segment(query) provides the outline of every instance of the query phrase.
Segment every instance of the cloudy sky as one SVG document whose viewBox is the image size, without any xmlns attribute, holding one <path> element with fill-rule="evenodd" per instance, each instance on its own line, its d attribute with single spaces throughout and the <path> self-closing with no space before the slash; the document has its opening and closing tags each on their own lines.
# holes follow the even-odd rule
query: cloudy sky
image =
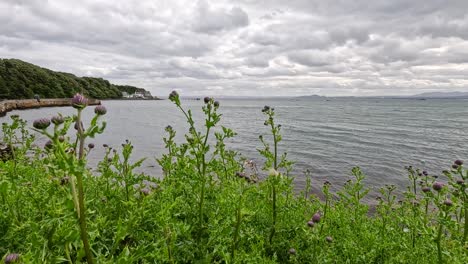
<svg viewBox="0 0 468 264">
<path fill-rule="evenodd" d="M 468 91 L 468 0 L 432 0 L 319 0 L 243 0 L 239 1 L 221 0 L 212 1 L 146 0 L 0 0 L 0 58 L 18 58 L 50 69 L 74 73 L 79 76 L 93 76 L 107 78 L 113 83 L 134 85 L 145 88 L 156 95 L 167 95 L 173 88 L 185 95 L 264 96 L 279 95 L 408 95 L 422 92 L 445 91 Z"/>
</svg>

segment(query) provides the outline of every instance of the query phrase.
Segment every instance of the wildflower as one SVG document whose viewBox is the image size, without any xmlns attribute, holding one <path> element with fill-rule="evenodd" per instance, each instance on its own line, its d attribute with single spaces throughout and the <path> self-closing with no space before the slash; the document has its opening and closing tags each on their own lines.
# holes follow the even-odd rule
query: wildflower
<svg viewBox="0 0 468 264">
<path fill-rule="evenodd" d="M 40 118 L 42 119 L 38 119 L 33 122 L 33 127 L 37 129 L 46 129 L 50 124 L 50 120 L 46 118 Z"/>
<path fill-rule="evenodd" d="M 17 253 L 12 253 L 10 254 L 9 254 L 5 257 L 4 262 L 6 264 L 15 263 L 20 260 L 20 255 Z"/>
<path fill-rule="evenodd" d="M 88 146 L 89 149 L 93 149 L 95 147 L 94 143 L 89 143 Z"/>
<path fill-rule="evenodd" d="M 316 212 L 313 216 L 311 220 L 315 223 L 319 223 L 321 219 L 321 216 L 319 212 Z"/>
<path fill-rule="evenodd" d="M 109 147 L 108 144 L 103 144 L 104 149 L 105 148 L 108 148 Z"/>
<path fill-rule="evenodd" d="M 77 109 L 82 109 L 86 107 L 88 101 L 87 98 L 82 95 L 78 93 L 77 94 L 76 93 L 72 99 L 72 107 L 76 108 Z"/>
<path fill-rule="evenodd" d="M 204 99 L 204 103 L 207 104 L 210 102 L 210 98 L 209 97 L 205 97 Z"/>
<path fill-rule="evenodd" d="M 422 186 L 422 190 L 425 194 L 426 193 L 430 192 L 430 187 L 426 186 L 424 186 L 423 188 Z"/>
<path fill-rule="evenodd" d="M 444 201 L 444 205 L 449 206 L 447 207 L 451 207 L 453 204 L 453 203 L 450 199 L 448 199 Z"/>
<path fill-rule="evenodd" d="M 52 117 L 51 122 L 56 125 L 62 124 L 64 122 L 64 118 L 60 115 Z"/>
<path fill-rule="evenodd" d="M 96 106 L 94 110 L 95 114 L 100 115 L 105 115 L 107 112 L 107 108 L 106 110 L 105 106 L 101 105 L 97 105 L 99 106 Z"/>
<path fill-rule="evenodd" d="M 434 190 L 438 191 L 442 190 L 442 189 L 444 185 L 443 183 L 439 182 L 434 182 L 433 186 L 432 186 Z"/>
<path fill-rule="evenodd" d="M 65 137 L 61 135 L 61 136 L 58 137 L 59 142 L 64 142 L 65 141 Z"/>
<path fill-rule="evenodd" d="M 53 144 L 51 140 L 48 140 L 45 144 L 44 148 L 47 149 L 51 149 L 53 146 Z"/>
<path fill-rule="evenodd" d="M 270 107 L 266 105 L 265 107 L 264 105 L 264 109 L 263 107 L 262 112 L 264 112 L 264 113 L 269 111 L 270 109 Z"/>
<path fill-rule="evenodd" d="M 458 169 L 459 165 L 457 164 L 453 164 L 452 167 L 454 169 Z"/>
<path fill-rule="evenodd" d="M 179 95 L 176 91 L 172 91 L 169 96 L 169 98 L 171 101 L 174 100 L 179 97 Z"/>
<path fill-rule="evenodd" d="M 461 160 L 456 160 L 454 163 L 454 164 L 459 166 L 463 165 L 463 161 Z"/>
<path fill-rule="evenodd" d="M 307 223 L 308 226 L 312 228 L 313 226 L 314 228 L 315 223 L 313 222 L 315 221 L 309 220 Z"/>
<path fill-rule="evenodd" d="M 327 236 L 326 239 L 326 240 L 328 243 L 332 243 L 333 242 L 333 238 L 331 236 Z"/>
<path fill-rule="evenodd" d="M 294 248 L 290 248 L 288 252 L 290 255 L 296 255 L 297 252 L 296 251 Z"/>
<path fill-rule="evenodd" d="M 218 108 L 220 104 L 219 101 L 215 101 L 214 103 L 214 107 L 217 108 Z"/>
<path fill-rule="evenodd" d="M 428 172 L 426 171 L 424 171 L 422 172 L 424 176 L 428 176 Z"/>
</svg>

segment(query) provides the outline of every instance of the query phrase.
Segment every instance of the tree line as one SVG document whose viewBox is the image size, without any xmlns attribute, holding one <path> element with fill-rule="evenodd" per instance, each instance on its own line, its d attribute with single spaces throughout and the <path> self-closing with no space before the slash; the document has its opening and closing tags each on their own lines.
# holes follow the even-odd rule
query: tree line
<svg viewBox="0 0 468 264">
<path fill-rule="evenodd" d="M 122 92 L 133 93 L 136 91 L 145 91 L 144 89 L 126 85 L 115 85 L 104 79 L 91 77 L 78 77 L 69 73 L 57 72 L 44 68 L 16 59 L 0 59 L 0 99 L 24 99 L 33 98 L 36 94 L 43 98 L 66 98 L 71 97 L 76 93 L 83 93 L 90 98 L 103 99 L 113 99 L 122 97 Z"/>
</svg>

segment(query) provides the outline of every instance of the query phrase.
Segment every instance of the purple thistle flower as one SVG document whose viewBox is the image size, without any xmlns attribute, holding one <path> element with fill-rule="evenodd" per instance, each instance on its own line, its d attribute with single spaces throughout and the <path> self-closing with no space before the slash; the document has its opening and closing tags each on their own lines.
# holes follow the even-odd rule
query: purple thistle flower
<svg viewBox="0 0 468 264">
<path fill-rule="evenodd" d="M 89 143 L 88 146 L 89 149 L 93 149 L 95 146 L 95 144 L 93 143 Z"/>
<path fill-rule="evenodd" d="M 288 252 L 290 255 L 296 255 L 297 252 L 296 251 L 294 248 L 290 248 Z"/>
<path fill-rule="evenodd" d="M 17 253 L 12 253 L 10 254 L 9 254 L 5 257 L 4 262 L 6 264 L 16 263 L 20 259 L 20 255 Z"/>
<path fill-rule="evenodd" d="M 426 171 L 424 171 L 422 172 L 424 176 L 428 176 L 428 172 Z"/>
<path fill-rule="evenodd" d="M 451 207 L 453 204 L 453 203 L 450 199 L 448 199 L 444 201 L 444 205 L 449 206 L 447 207 Z"/>
<path fill-rule="evenodd" d="M 108 148 L 109 147 L 108 144 L 103 144 L 104 149 L 105 148 Z"/>
<path fill-rule="evenodd" d="M 82 109 L 86 107 L 88 101 L 87 98 L 82 95 L 78 93 L 76 94 L 75 94 L 71 101 L 72 103 L 72 107 L 76 108 L 77 109 Z"/>
<path fill-rule="evenodd" d="M 64 118 L 60 115 L 52 117 L 51 122 L 56 125 L 62 124 L 64 122 Z"/>
<path fill-rule="evenodd" d="M 207 104 L 210 102 L 210 98 L 208 97 L 204 97 L 204 103 Z"/>
<path fill-rule="evenodd" d="M 333 238 L 331 236 L 327 236 L 326 239 L 326 240 L 328 243 L 332 243 L 333 242 Z"/>
<path fill-rule="evenodd" d="M 35 120 L 33 123 L 33 127 L 37 129 L 45 129 L 50 126 L 50 120 L 46 118 L 42 118 Z"/>
<path fill-rule="evenodd" d="M 321 214 L 318 212 L 316 212 L 313 216 L 311 220 L 315 223 L 319 223 L 321 219 Z"/>
<path fill-rule="evenodd" d="M 315 223 L 311 220 L 310 219 L 307 223 L 308 226 L 312 228 L 313 226 L 314 228 Z"/>
<path fill-rule="evenodd" d="M 438 191 L 442 190 L 442 189 L 444 185 L 443 183 L 439 182 L 434 182 L 433 186 L 432 186 L 434 190 Z"/>
<path fill-rule="evenodd" d="M 459 166 L 463 165 L 463 161 L 461 160 L 456 160 L 454 163 L 454 164 Z"/>
<path fill-rule="evenodd" d="M 173 101 L 174 100 L 179 97 L 179 95 L 176 91 L 172 91 L 169 96 L 169 100 Z"/>
<path fill-rule="evenodd" d="M 108 112 L 107 111 L 106 107 L 102 105 L 97 105 L 99 106 L 96 106 L 94 110 L 95 114 L 100 115 L 104 115 Z"/>
<path fill-rule="evenodd" d="M 426 186 L 422 188 L 422 191 L 425 193 L 431 192 L 429 191 L 431 190 L 430 187 Z"/>
<path fill-rule="evenodd" d="M 47 149 L 52 149 L 53 145 L 52 141 L 50 140 L 48 140 L 45 144 L 44 148 Z"/>
</svg>

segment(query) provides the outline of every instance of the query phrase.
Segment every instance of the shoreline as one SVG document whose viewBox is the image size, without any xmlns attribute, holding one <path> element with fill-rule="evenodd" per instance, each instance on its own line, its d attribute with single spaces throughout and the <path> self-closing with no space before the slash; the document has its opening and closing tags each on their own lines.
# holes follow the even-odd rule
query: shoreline
<svg viewBox="0 0 468 264">
<path fill-rule="evenodd" d="M 0 101 L 0 117 L 5 116 L 9 112 L 15 110 L 22 110 L 38 108 L 45 107 L 52 107 L 71 106 L 71 98 L 55 98 L 53 99 L 42 99 L 38 101 L 35 99 L 28 99 L 8 100 Z M 97 99 L 88 99 L 88 105 L 100 105 L 101 101 Z"/>
</svg>

